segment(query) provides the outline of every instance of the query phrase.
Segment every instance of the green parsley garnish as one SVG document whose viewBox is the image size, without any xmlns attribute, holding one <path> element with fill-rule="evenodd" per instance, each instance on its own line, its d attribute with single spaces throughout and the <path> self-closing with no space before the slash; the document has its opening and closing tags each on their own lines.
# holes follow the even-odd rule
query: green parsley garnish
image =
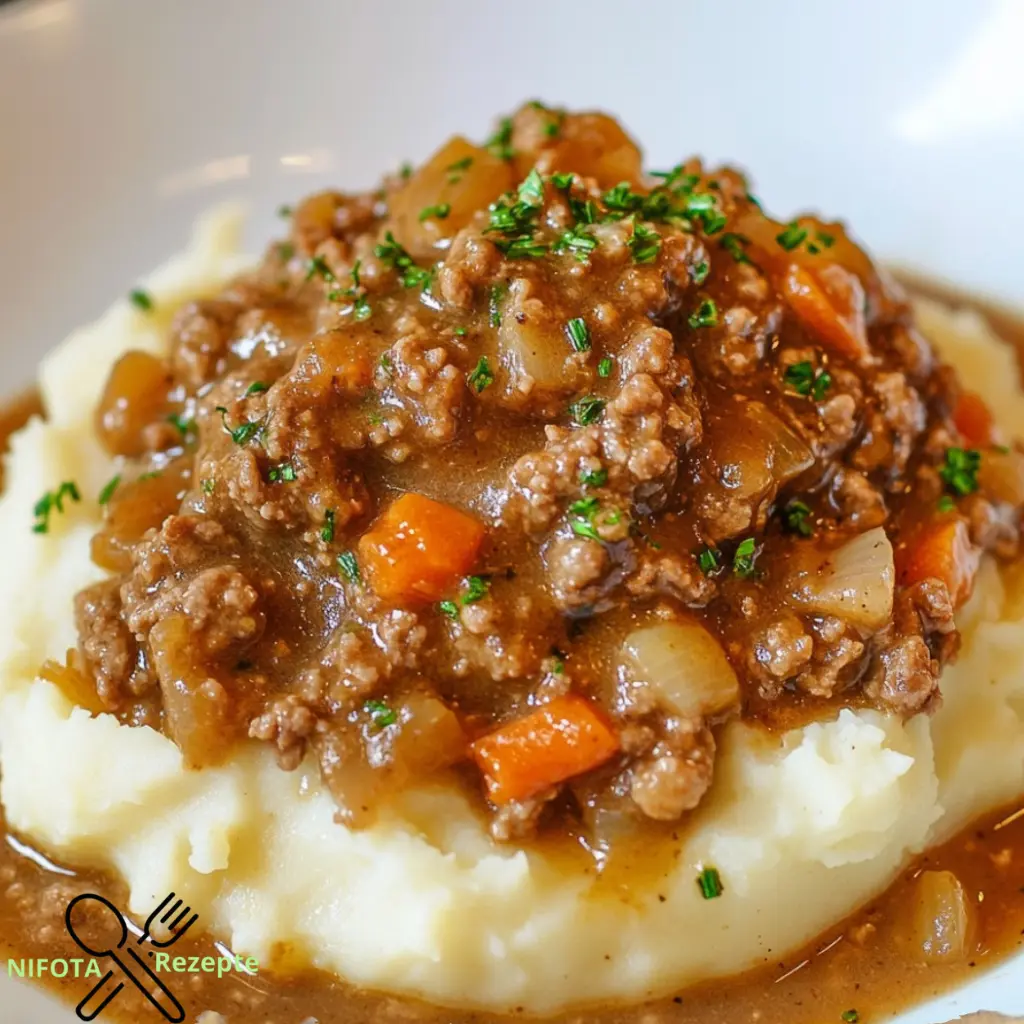
<svg viewBox="0 0 1024 1024">
<path fill-rule="evenodd" d="M 575 175 L 571 172 L 557 172 L 552 174 L 550 179 L 554 187 L 561 192 L 571 188 L 574 181 Z"/>
<path fill-rule="evenodd" d="M 593 395 L 588 395 L 569 405 L 569 411 L 575 421 L 582 426 L 591 425 L 599 418 L 606 404 L 605 400 Z"/>
<path fill-rule="evenodd" d="M 248 398 L 254 395 L 265 392 L 269 389 L 269 385 L 267 383 L 260 381 L 255 381 L 249 385 L 243 395 L 243 398 Z"/>
<path fill-rule="evenodd" d="M 841 1015 L 841 1019 L 848 1024 L 858 1024 L 860 1019 L 859 1012 L 855 1009 L 851 1009 L 843 1012 Z"/>
<path fill-rule="evenodd" d="M 754 538 L 745 538 L 738 546 L 733 557 L 733 569 L 735 574 L 742 578 L 750 578 L 755 574 L 756 544 Z"/>
<path fill-rule="evenodd" d="M 399 176 L 404 180 L 408 180 L 411 176 L 413 172 L 413 165 L 408 161 L 404 161 L 399 168 Z"/>
<path fill-rule="evenodd" d="M 703 260 L 691 268 L 691 278 L 696 285 L 700 286 L 706 281 L 710 271 L 710 266 L 707 260 Z"/>
<path fill-rule="evenodd" d="M 335 511 L 332 509 L 326 509 L 324 516 L 324 523 L 320 531 L 320 537 L 323 542 L 328 544 L 333 542 L 335 533 Z"/>
<path fill-rule="evenodd" d="M 579 478 L 581 483 L 586 486 L 593 487 L 602 487 L 607 483 L 608 477 L 608 470 L 602 467 L 596 470 L 588 471 L 581 474 Z"/>
<path fill-rule="evenodd" d="M 502 160 L 509 161 L 516 155 L 511 146 L 513 127 L 511 118 L 503 118 L 494 134 L 483 144 L 493 155 Z"/>
<path fill-rule="evenodd" d="M 104 506 L 108 504 L 120 484 L 122 478 L 120 474 L 113 477 L 102 489 L 98 497 L 98 504 Z"/>
<path fill-rule="evenodd" d="M 703 869 L 696 881 L 699 888 L 704 899 L 708 900 L 720 897 L 723 893 L 724 889 L 718 870 L 713 867 L 708 867 Z"/>
<path fill-rule="evenodd" d="M 216 406 L 215 411 L 221 413 L 224 430 L 229 434 L 236 445 L 244 445 L 255 438 L 259 440 L 265 428 L 265 420 L 248 421 L 234 428 L 229 427 L 227 420 L 228 410 L 222 406 Z"/>
<path fill-rule="evenodd" d="M 977 450 L 952 447 L 945 450 L 944 464 L 938 469 L 940 477 L 952 493 L 959 496 L 965 496 L 977 490 L 979 485 L 978 474 L 981 464 L 981 452 Z"/>
<path fill-rule="evenodd" d="M 431 281 L 431 271 L 417 266 L 408 252 L 397 241 L 391 231 L 386 231 L 385 236 L 385 241 L 376 245 L 374 249 L 374 255 L 386 265 L 398 271 L 402 285 L 407 288 L 424 287 Z"/>
<path fill-rule="evenodd" d="M 566 328 L 573 349 L 578 352 L 588 351 L 591 347 L 590 332 L 585 321 L 581 316 L 567 321 Z"/>
<path fill-rule="evenodd" d="M 803 361 L 788 366 L 784 374 L 784 381 L 793 391 L 802 396 L 811 396 L 816 401 L 822 400 L 832 384 L 832 376 L 826 371 L 816 371 L 810 361 Z"/>
<path fill-rule="evenodd" d="M 438 607 L 442 614 L 451 619 L 457 619 L 459 614 L 457 605 L 454 601 L 448 600 L 444 600 L 439 603 Z"/>
<path fill-rule="evenodd" d="M 441 220 L 447 218 L 451 211 L 451 207 L 449 203 L 441 203 L 431 206 L 427 206 L 420 211 L 419 217 L 419 221 L 423 222 L 429 219 L 436 219 Z"/>
<path fill-rule="evenodd" d="M 533 235 L 543 199 L 543 180 L 535 167 L 518 187 L 516 201 L 512 203 L 510 195 L 503 196 L 490 206 L 490 222 L 485 232 L 497 232 L 504 236 L 502 240 L 495 241 L 496 246 L 510 259 L 538 257 L 548 250 L 544 243 L 534 241 Z"/>
<path fill-rule="evenodd" d="M 501 305 L 508 291 L 507 285 L 499 283 L 492 286 L 489 298 L 489 322 L 491 327 L 498 328 L 501 326 Z"/>
<path fill-rule="evenodd" d="M 471 388 L 479 394 L 494 382 L 495 378 L 493 373 L 489 366 L 488 360 L 486 356 L 481 356 L 475 368 L 467 377 L 467 382 Z"/>
<path fill-rule="evenodd" d="M 590 235 L 579 225 L 563 232 L 551 247 L 554 253 L 571 252 L 579 262 L 587 262 L 590 254 L 598 245 L 597 240 Z"/>
<path fill-rule="evenodd" d="M 533 167 L 518 188 L 518 196 L 520 201 L 531 206 L 538 206 L 542 204 L 544 188 L 543 179 L 537 169 Z"/>
<path fill-rule="evenodd" d="M 374 725 L 380 730 L 396 723 L 398 718 L 396 711 L 384 702 L 376 700 L 367 700 L 364 704 L 364 710 L 370 715 Z"/>
<path fill-rule="evenodd" d="M 746 252 L 744 247 L 751 241 L 747 237 L 741 234 L 729 232 L 723 235 L 720 241 L 721 246 L 730 254 L 737 263 L 752 263 Z"/>
<path fill-rule="evenodd" d="M 708 575 L 718 571 L 721 567 L 721 557 L 720 552 L 709 546 L 705 546 L 697 551 L 697 560 L 699 568 L 703 574 Z"/>
<path fill-rule="evenodd" d="M 201 480 L 201 489 L 204 494 L 210 495 L 214 492 L 215 486 L 215 480 L 211 478 L 205 478 Z"/>
<path fill-rule="evenodd" d="M 328 282 L 336 282 L 336 277 L 334 273 L 328 265 L 324 257 L 317 255 L 309 259 L 307 263 L 307 271 L 305 277 L 305 281 L 310 281 L 317 276 Z"/>
<path fill-rule="evenodd" d="M 696 329 L 716 326 L 719 322 L 719 313 L 716 303 L 710 298 L 705 298 L 690 316 L 688 322 L 691 328 Z"/>
<path fill-rule="evenodd" d="M 798 223 L 794 221 L 789 224 L 783 231 L 776 236 L 776 241 L 785 251 L 791 251 L 796 248 L 807 238 L 808 232 L 806 229 L 800 227 Z"/>
<path fill-rule="evenodd" d="M 458 337 L 465 337 L 468 332 L 466 328 L 461 326 L 453 329 L 453 334 Z"/>
<path fill-rule="evenodd" d="M 361 581 L 361 576 L 356 555 L 351 551 L 346 551 L 341 553 L 337 557 L 337 563 L 342 574 L 347 581 L 352 584 L 359 584 Z"/>
<path fill-rule="evenodd" d="M 570 521 L 570 527 L 575 535 L 600 542 L 601 538 L 594 524 L 594 519 L 600 508 L 600 500 L 594 496 L 574 501 L 569 507 L 570 516 L 574 517 Z"/>
<path fill-rule="evenodd" d="M 795 500 L 788 503 L 782 511 L 782 515 L 784 526 L 789 532 L 798 534 L 804 537 L 810 537 L 813 533 L 813 526 L 808 520 L 812 513 L 810 508 L 805 503 Z"/>
<path fill-rule="evenodd" d="M 141 289 L 135 288 L 129 294 L 129 298 L 132 304 L 139 310 L 143 312 L 151 312 L 154 308 L 154 302 L 149 293 Z"/>
<path fill-rule="evenodd" d="M 187 418 L 182 414 L 172 414 L 167 417 L 167 421 L 175 427 L 183 438 L 187 438 L 190 434 L 194 433 L 196 426 L 195 420 L 189 417 Z"/>
<path fill-rule="evenodd" d="M 268 472 L 268 480 L 271 483 L 286 482 L 294 482 L 297 478 L 297 473 L 293 465 L 289 462 L 285 462 L 271 467 Z"/>
<path fill-rule="evenodd" d="M 290 218 L 293 214 L 293 210 L 291 206 L 285 204 L 281 204 L 276 211 L 278 216 L 284 219 Z"/>
<path fill-rule="evenodd" d="M 48 534 L 50 517 L 53 511 L 63 514 L 65 496 L 75 503 L 80 502 L 81 498 L 77 485 L 72 481 L 63 481 L 55 492 L 47 492 L 36 503 L 33 508 L 33 513 L 36 519 L 32 529 L 36 534 Z"/>
<path fill-rule="evenodd" d="M 939 512 L 946 513 L 953 511 L 956 508 L 954 499 L 948 495 L 942 495 L 937 502 L 937 508 Z"/>
<path fill-rule="evenodd" d="M 294 245 L 290 242 L 281 242 L 276 245 L 276 251 L 281 262 L 288 262 L 294 257 L 295 253 Z"/>
<path fill-rule="evenodd" d="M 466 577 L 465 584 L 465 591 L 460 598 L 460 603 L 465 606 L 479 601 L 486 597 L 490 588 L 490 582 L 487 578 L 477 575 Z"/>
<path fill-rule="evenodd" d="M 635 223 L 633 233 L 627 243 L 633 255 L 634 262 L 641 264 L 651 263 L 657 259 L 661 244 L 661 237 L 654 231 L 639 223 Z"/>
<path fill-rule="evenodd" d="M 450 164 L 446 169 L 448 176 L 448 183 L 454 184 L 461 180 L 463 173 L 472 165 L 474 157 L 467 156 Z"/>
<path fill-rule="evenodd" d="M 605 357 L 600 360 L 597 366 L 597 372 L 599 377 L 604 378 L 610 377 L 613 367 L 613 360 L 609 357 Z"/>
</svg>

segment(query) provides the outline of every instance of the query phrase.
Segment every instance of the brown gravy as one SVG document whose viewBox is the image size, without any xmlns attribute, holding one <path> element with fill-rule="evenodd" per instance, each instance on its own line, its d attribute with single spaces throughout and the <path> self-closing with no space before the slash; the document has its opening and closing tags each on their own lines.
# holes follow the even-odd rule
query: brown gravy
<svg viewBox="0 0 1024 1024">
<path fill-rule="evenodd" d="M 769 961 L 740 976 L 698 985 L 675 996 L 638 1007 L 609 1007 L 568 1014 L 563 1022 L 618 1024 L 728 1024 L 751 1021 L 809 1024 L 845 1020 L 876 1021 L 941 994 L 1024 947 L 1024 806 L 1015 805 L 984 816 L 958 836 L 916 860 L 887 891 L 806 948 L 779 961 Z M 313 1016 L 321 1024 L 355 1024 L 396 1021 L 430 1024 L 476 1024 L 523 1019 L 470 1011 L 442 1010 L 417 1002 L 354 989 L 315 971 L 287 979 L 261 972 L 258 976 L 162 975 L 192 1019 L 203 1010 L 216 1010 L 233 1021 L 297 1024 Z M 66 905 L 79 892 L 102 892 L 118 905 L 126 904 L 121 884 L 90 873 L 54 872 L 35 862 L 29 848 L 8 832 L 0 820 L 0 959 L 83 957 L 63 925 Z M 907 946 L 907 921 L 912 917 L 918 876 L 928 869 L 954 872 L 970 897 L 974 927 L 971 957 L 946 964 L 926 964 Z M 126 987 L 102 1017 L 126 1022 L 159 1019 L 140 993 Z M 0 411 L 0 452 L 6 449 L 7 436 L 42 409 L 37 394 L 31 392 Z M 980 305 L 996 329 L 1020 349 L 1024 340 L 1024 322 L 1004 309 Z M 48 975 L 40 981 L 73 1006 L 89 991 L 96 978 L 55 979 Z M 176 956 L 222 956 L 211 937 L 191 934 L 173 947 Z M 907 275 L 906 282 L 926 294 L 960 304 L 966 297 L 927 285 Z"/>
</svg>

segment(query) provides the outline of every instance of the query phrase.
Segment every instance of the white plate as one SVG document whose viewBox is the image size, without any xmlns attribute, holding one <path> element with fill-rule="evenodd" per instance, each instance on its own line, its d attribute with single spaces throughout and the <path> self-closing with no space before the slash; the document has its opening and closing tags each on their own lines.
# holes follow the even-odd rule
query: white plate
<svg viewBox="0 0 1024 1024">
<path fill-rule="evenodd" d="M 40 355 L 70 328 L 94 315 L 185 241 L 190 220 L 205 207 L 231 196 L 251 201 L 253 245 L 273 232 L 275 206 L 328 183 L 362 187 L 405 158 L 421 158 L 454 130 L 482 137 L 495 115 L 530 97 L 615 112 L 647 148 L 650 166 L 669 165 L 694 152 L 746 165 L 766 206 L 781 213 L 809 206 L 846 217 L 877 253 L 1015 302 L 1024 299 L 1020 247 L 1024 232 L 1024 67 L 1018 58 L 1024 23 L 1022 0 L 832 0 L 818 5 L 800 0 L 665 0 L 661 2 L 522 0 L 507 4 L 477 0 L 365 0 L 19 0 L 0 12 L 0 394 L 27 382 Z M 899 1024 L 925 1024 L 981 1008 L 1024 1013 L 1024 959 L 1018 959 L 959 993 L 904 1017 Z M 54 1024 L 76 1019 L 0 972 L 0 1024 Z"/>
</svg>

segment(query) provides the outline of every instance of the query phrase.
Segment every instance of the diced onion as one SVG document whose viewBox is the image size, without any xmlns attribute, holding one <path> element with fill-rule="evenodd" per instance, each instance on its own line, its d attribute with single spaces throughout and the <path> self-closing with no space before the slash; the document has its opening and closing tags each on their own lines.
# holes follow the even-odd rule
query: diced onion
<svg viewBox="0 0 1024 1024">
<path fill-rule="evenodd" d="M 622 662 L 628 675 L 634 680 L 648 685 L 662 704 L 684 717 L 695 718 L 719 714 L 735 706 L 739 699 L 739 684 L 735 673 L 717 639 L 696 622 L 687 620 L 661 623 L 636 630 L 627 636 L 622 649 Z"/>
<path fill-rule="evenodd" d="M 791 580 L 791 598 L 802 610 L 841 618 L 862 629 L 872 631 L 878 629 L 891 618 L 893 604 L 895 571 L 892 546 L 883 528 L 878 527 L 857 536 L 840 547 L 817 557 L 812 564 L 798 571 Z"/>
<path fill-rule="evenodd" d="M 916 882 L 917 889 L 913 917 L 911 922 L 913 943 L 928 963 L 948 963 L 964 959 L 970 953 L 973 928 L 972 913 L 964 888 L 956 876 L 948 871 L 924 871 Z"/>
</svg>

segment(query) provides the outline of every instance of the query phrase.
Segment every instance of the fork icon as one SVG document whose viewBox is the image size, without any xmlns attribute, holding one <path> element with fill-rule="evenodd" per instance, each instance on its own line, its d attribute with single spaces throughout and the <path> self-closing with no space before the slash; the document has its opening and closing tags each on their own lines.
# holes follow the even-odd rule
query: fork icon
<svg viewBox="0 0 1024 1024">
<path fill-rule="evenodd" d="M 141 944 L 148 940 L 152 946 L 159 948 L 167 948 L 179 940 L 197 921 L 198 915 L 192 912 L 190 906 L 183 906 L 183 901 L 171 891 L 151 913 L 147 919 L 142 933 L 137 941 Z M 170 938 L 160 939 L 153 937 L 153 929 L 158 924 L 164 924 Z M 193 916 L 185 922 L 190 912 Z"/>
</svg>

